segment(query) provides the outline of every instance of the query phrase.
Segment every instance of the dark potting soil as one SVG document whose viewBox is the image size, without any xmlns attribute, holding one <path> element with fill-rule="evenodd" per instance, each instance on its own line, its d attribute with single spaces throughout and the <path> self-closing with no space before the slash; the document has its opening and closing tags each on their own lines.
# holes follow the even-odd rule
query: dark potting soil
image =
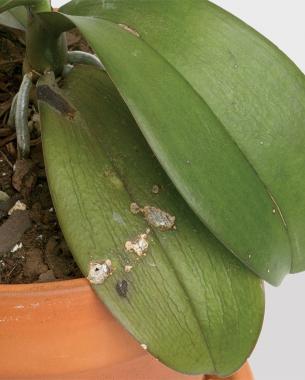
<svg viewBox="0 0 305 380">
<path fill-rule="evenodd" d="M 49 191 L 46 177 L 41 146 L 39 117 L 35 103 L 31 103 L 29 110 L 29 125 L 31 133 L 31 154 L 28 160 L 18 160 L 15 132 L 7 126 L 7 122 L 12 99 L 18 90 L 22 77 L 22 63 L 24 55 L 24 33 L 0 26 L 0 282 L 5 284 L 43 282 L 67 279 L 77 278 L 82 276 L 66 244 L 58 222 Z M 70 49 L 77 50 L 90 51 L 88 46 L 77 32 L 73 31 L 68 36 L 68 44 Z"/>
</svg>

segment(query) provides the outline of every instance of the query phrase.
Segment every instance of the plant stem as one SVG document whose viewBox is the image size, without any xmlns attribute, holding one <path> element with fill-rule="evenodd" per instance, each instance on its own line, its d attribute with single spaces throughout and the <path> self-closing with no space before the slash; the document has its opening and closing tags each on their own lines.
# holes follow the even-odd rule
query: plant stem
<svg viewBox="0 0 305 380">
<path fill-rule="evenodd" d="M 53 71 L 57 75 L 61 74 L 66 60 L 67 49 L 65 35 L 63 34 L 57 34 L 49 30 L 47 25 L 33 10 L 29 10 L 29 16 L 26 37 L 26 61 L 24 67 L 26 68 L 26 72 L 33 70 L 41 74 L 43 74 L 47 69 Z"/>
</svg>

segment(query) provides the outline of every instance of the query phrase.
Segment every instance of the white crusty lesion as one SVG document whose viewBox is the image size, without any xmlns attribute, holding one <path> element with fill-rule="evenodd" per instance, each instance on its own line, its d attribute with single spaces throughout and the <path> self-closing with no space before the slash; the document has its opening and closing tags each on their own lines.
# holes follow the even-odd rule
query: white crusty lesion
<svg viewBox="0 0 305 380">
<path fill-rule="evenodd" d="M 131 271 L 133 267 L 132 265 L 125 265 L 124 270 L 127 274 L 128 273 L 131 272 Z"/>
<path fill-rule="evenodd" d="M 126 241 L 125 246 L 125 250 L 128 252 L 133 252 L 137 254 L 139 256 L 143 256 L 145 255 L 147 251 L 149 246 L 148 237 L 149 230 L 145 232 L 147 233 L 140 234 L 135 240 L 131 241 L 130 240 Z"/>
<path fill-rule="evenodd" d="M 176 217 L 161 209 L 153 206 L 144 206 L 142 209 L 137 203 L 133 202 L 130 206 L 130 211 L 134 214 L 142 214 L 149 225 L 156 228 L 160 229 L 162 231 L 166 231 L 177 228 L 175 226 Z"/>
<path fill-rule="evenodd" d="M 112 268 L 112 264 L 111 260 L 107 259 L 107 260 L 101 262 L 95 261 L 91 261 L 89 264 L 89 269 L 87 278 L 90 282 L 91 283 L 96 285 L 101 284 L 110 276 L 113 270 Z"/>
<path fill-rule="evenodd" d="M 142 209 L 141 208 L 136 202 L 134 202 L 130 204 L 130 209 L 131 213 L 135 215 L 141 212 Z"/>
</svg>

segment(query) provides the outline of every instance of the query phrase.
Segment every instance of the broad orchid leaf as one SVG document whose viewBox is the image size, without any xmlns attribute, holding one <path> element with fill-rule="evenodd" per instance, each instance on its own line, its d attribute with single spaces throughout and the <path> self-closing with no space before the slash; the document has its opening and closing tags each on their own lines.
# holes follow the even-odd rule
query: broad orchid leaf
<svg viewBox="0 0 305 380">
<path fill-rule="evenodd" d="M 0 0 L 0 13 L 1 13 L 10 9 L 21 6 L 28 6 L 37 5 L 42 1 L 40 0 Z"/>
<path fill-rule="evenodd" d="M 239 368 L 249 355 L 257 339 L 261 326 L 264 307 L 263 291 L 259 279 L 224 248 L 204 226 L 184 201 L 160 166 L 140 132 L 128 109 L 110 80 L 102 70 L 84 66 L 75 69 L 65 80 L 61 89 L 56 88 L 55 80 L 47 76 L 39 81 L 37 90 L 42 126 L 43 149 L 46 163 L 48 179 L 57 214 L 67 242 L 84 275 L 89 277 L 97 294 L 126 328 L 143 344 L 147 345 L 149 351 L 167 365 L 179 371 L 190 373 L 214 373 L 226 375 Z"/>
<path fill-rule="evenodd" d="M 154 0 L 107 0 L 99 2 L 88 0 L 74 0 L 61 9 L 80 29 L 101 59 L 158 159 L 187 202 L 218 239 L 250 268 L 271 284 L 279 284 L 285 273 L 305 270 L 305 196 L 305 178 L 302 174 L 305 163 L 305 77 L 288 58 L 261 35 L 227 12 L 205 0 Z"/>
<path fill-rule="evenodd" d="M 75 28 L 75 27 L 74 23 L 65 15 L 57 12 L 52 11 L 54 12 L 43 12 L 37 13 L 37 15 L 41 20 L 48 28 L 51 32 L 55 34 L 59 34 Z"/>
<path fill-rule="evenodd" d="M 24 31 L 25 31 L 27 20 L 27 16 L 26 9 L 23 7 L 18 7 L 11 9 L 2 13 L 0 13 L 0 24 L 6 26 Z"/>
</svg>

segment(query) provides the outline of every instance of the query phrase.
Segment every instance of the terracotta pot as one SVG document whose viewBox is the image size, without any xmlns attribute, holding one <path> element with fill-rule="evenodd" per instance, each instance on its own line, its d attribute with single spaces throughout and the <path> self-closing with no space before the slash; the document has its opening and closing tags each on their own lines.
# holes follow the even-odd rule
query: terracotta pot
<svg viewBox="0 0 305 380">
<path fill-rule="evenodd" d="M 112 316 L 96 297 L 85 279 L 25 285 L 0 285 L 0 379 L 6 380 L 13 379 L 23 380 L 27 379 L 60 380 L 68 379 L 79 380 L 108 380 L 112 379 L 133 380 L 196 380 L 209 379 L 202 376 L 189 376 L 178 373 L 167 368 L 142 349 L 134 339 Z M 232 380 L 251 380 L 252 377 L 233 377 Z"/>
<path fill-rule="evenodd" d="M 224 378 L 220 378 L 215 376 L 207 376 L 203 379 L 206 380 L 230 380 L 254 380 L 254 378 L 250 367 L 248 363 L 245 363 L 243 367 L 237 372 L 233 375 L 229 377 Z"/>
</svg>

